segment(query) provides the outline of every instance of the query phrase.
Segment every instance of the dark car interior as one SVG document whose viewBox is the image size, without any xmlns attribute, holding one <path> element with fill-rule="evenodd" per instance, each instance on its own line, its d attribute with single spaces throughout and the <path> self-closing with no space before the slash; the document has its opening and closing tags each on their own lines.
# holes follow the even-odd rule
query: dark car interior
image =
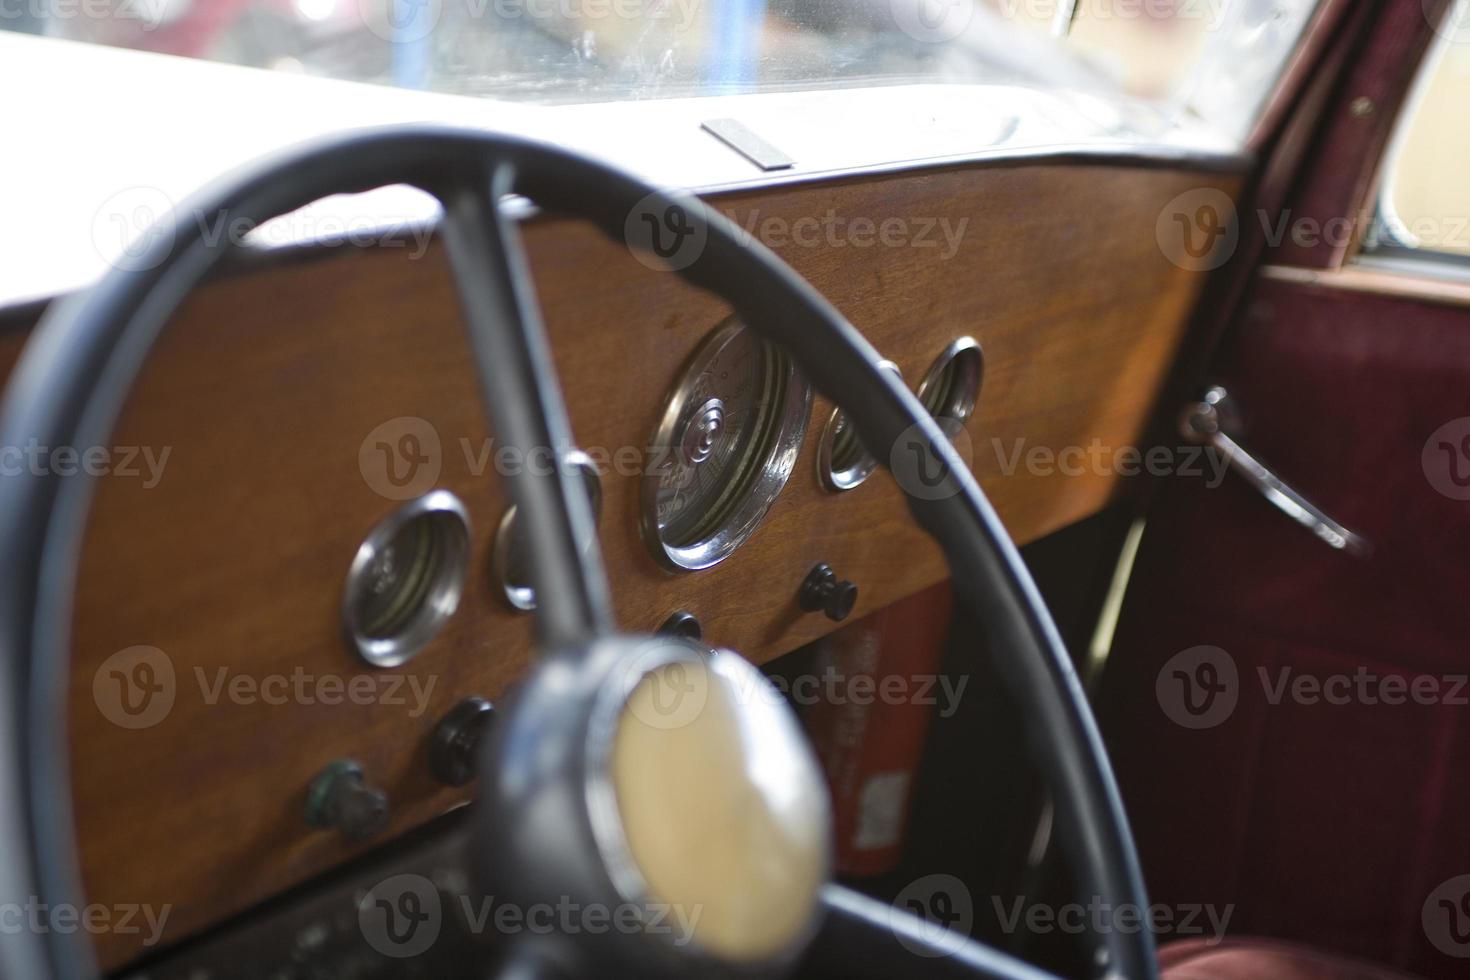
<svg viewBox="0 0 1470 980">
<path fill-rule="evenodd" d="M 861 0 L 103 0 L 0 7 L 0 75 L 16 100 L 0 188 L 0 682 L 0 977 L 17 980 L 282 978 L 949 977 L 1211 980 L 1451 980 L 1470 970 L 1470 696 L 1459 563 L 1470 537 L 1470 3 L 1465 0 Z"/>
</svg>

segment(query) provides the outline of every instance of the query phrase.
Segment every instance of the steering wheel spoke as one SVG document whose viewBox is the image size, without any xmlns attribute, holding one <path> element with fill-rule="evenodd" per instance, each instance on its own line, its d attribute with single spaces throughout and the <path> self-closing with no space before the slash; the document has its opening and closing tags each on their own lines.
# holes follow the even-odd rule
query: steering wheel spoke
<svg viewBox="0 0 1470 980">
<path fill-rule="evenodd" d="M 888 980 L 893 977 L 922 975 L 933 980 L 952 978 L 986 978 L 990 980 L 1057 980 L 1053 975 L 958 932 L 945 930 L 903 909 L 886 904 L 845 886 L 831 884 L 823 891 L 824 922 L 810 949 L 809 960 L 817 974 L 857 979 Z"/>
<path fill-rule="evenodd" d="M 538 611 L 536 621 L 542 647 L 578 647 L 612 630 L 609 591 L 597 544 L 594 518 L 581 475 L 562 463 L 573 446 L 571 430 L 517 230 L 502 204 L 514 185 L 513 164 L 502 162 L 440 196 L 445 209 L 444 233 L 484 402 L 502 444 L 516 450 L 522 463 L 509 478 L 510 491 L 525 528 Z"/>
</svg>

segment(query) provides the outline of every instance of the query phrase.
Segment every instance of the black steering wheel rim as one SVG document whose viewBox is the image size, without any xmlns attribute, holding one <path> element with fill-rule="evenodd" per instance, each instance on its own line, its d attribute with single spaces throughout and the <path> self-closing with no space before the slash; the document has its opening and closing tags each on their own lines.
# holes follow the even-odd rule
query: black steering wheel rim
<svg viewBox="0 0 1470 980">
<path fill-rule="evenodd" d="M 957 596 L 978 616 L 997 655 L 1001 677 L 1027 723 L 1027 738 L 1056 803 L 1056 832 L 1082 892 L 1113 904 L 1147 908 L 1139 864 L 1102 742 L 1061 639 L 1012 541 L 950 442 L 906 387 L 881 368 L 881 357 L 831 304 L 776 256 L 696 198 L 658 190 L 630 175 L 566 150 L 517 138 L 439 127 L 402 127 L 346 134 L 252 167 L 198 194 L 127 268 L 114 269 L 91 291 L 55 304 L 28 345 L 0 406 L 0 445 L 105 445 L 147 355 L 171 313 L 230 247 L 194 217 L 260 223 L 328 196 L 408 183 L 441 199 L 454 261 L 454 233 L 501 216 L 498 203 L 506 192 L 520 194 L 546 209 L 589 220 L 619 241 L 636 209 L 680 209 L 706 237 L 703 249 L 678 274 L 727 301 L 750 328 L 784 348 L 817 389 L 846 411 L 865 445 L 887 466 L 887 448 L 909 438 L 941 470 L 940 493 L 906 494 L 911 513 L 945 551 Z M 0 864 L 0 900 L 59 902 L 80 893 L 71 817 L 66 727 L 70 626 L 77 568 L 94 477 L 25 472 L 0 478 L 0 659 L 0 705 L 13 708 L 0 755 L 0 844 L 13 859 Z M 576 512 L 575 476 L 563 474 L 568 483 L 553 492 L 571 513 L 533 503 L 548 486 L 512 479 L 513 498 L 543 515 L 528 514 L 538 595 L 568 597 L 538 609 L 538 637 L 544 645 L 571 642 L 610 623 L 605 580 L 569 570 L 580 556 L 569 533 L 591 518 Z M 40 978 L 88 976 L 94 972 L 86 942 L 54 929 L 0 936 L 0 975 Z M 1147 980 L 1158 975 L 1150 933 L 1112 930 L 1096 937 L 1108 973 Z M 525 299 L 523 259 L 512 245 L 497 257 L 508 282 L 481 284 L 478 297 L 455 261 L 467 317 L 473 322 L 477 301 Z M 532 397 L 544 393 L 536 376 L 550 365 L 533 340 L 518 370 Z M 564 430 L 559 404 L 542 401 L 547 416 Z M 505 245 L 492 231 L 474 245 Z"/>
</svg>

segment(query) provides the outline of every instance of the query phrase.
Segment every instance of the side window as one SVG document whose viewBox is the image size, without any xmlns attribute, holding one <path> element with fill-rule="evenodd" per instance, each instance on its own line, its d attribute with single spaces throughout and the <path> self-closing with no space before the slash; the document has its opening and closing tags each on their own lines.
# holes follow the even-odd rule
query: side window
<svg viewBox="0 0 1470 980">
<path fill-rule="evenodd" d="M 1459 0 L 1438 29 L 1439 37 L 1424 65 L 1388 153 L 1380 185 L 1379 213 L 1366 250 L 1398 258 L 1413 256 L 1470 262 L 1470 111 L 1470 0 Z"/>
</svg>

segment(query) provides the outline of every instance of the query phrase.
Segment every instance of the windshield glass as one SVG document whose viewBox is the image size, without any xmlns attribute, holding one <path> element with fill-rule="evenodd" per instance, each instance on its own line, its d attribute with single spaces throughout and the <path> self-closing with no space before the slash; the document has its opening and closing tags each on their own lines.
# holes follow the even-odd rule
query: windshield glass
<svg viewBox="0 0 1470 980">
<path fill-rule="evenodd" d="M 13 30 L 284 71 L 430 91 L 542 103 L 595 102 L 924 81 L 1018 83 L 1151 100 L 1180 111 L 1228 65 L 1225 102 L 1248 105 L 1274 80 L 1313 4 L 1308 0 L 1081 0 L 1074 7 L 1056 0 L 0 0 L 0 24 Z M 1236 77 L 1253 58 L 1258 63 L 1247 80 Z"/>
<path fill-rule="evenodd" d="M 1000 14 L 984 6 L 923 0 L 900 3 L 883 0 L 489 0 L 75 0 L 50 0 L 34 27 L 55 36 L 261 67 L 410 88 L 536 102 L 580 102 L 733 93 L 762 89 L 919 79 L 1008 80 L 1042 70 L 1053 75 L 1068 65 L 1040 36 L 1021 36 Z"/>
</svg>

